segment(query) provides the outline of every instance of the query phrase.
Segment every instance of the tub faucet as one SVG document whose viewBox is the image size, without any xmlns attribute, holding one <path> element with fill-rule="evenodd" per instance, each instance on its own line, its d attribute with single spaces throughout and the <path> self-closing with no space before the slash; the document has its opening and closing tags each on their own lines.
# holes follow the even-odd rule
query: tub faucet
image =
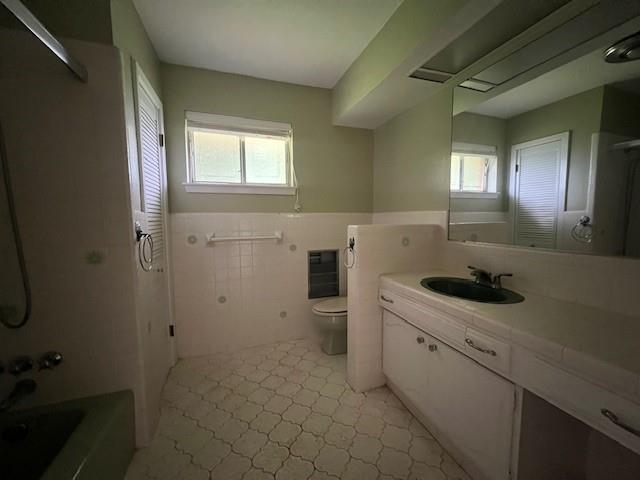
<svg viewBox="0 0 640 480">
<path fill-rule="evenodd" d="M 4 399 L 0 403 L 0 412 L 6 411 L 22 399 L 31 394 L 35 391 L 37 385 L 35 381 L 31 379 L 24 379 L 18 381 L 15 385 L 11 393 Z"/>
</svg>

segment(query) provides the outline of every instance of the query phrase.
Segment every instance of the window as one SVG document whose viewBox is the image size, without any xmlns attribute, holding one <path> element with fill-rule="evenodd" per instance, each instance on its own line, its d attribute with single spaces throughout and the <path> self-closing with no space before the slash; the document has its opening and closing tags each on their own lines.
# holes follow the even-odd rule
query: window
<svg viewBox="0 0 640 480">
<path fill-rule="evenodd" d="M 490 146 L 458 143 L 454 143 L 451 156 L 451 165 L 450 188 L 452 196 L 467 197 L 497 197 L 497 154 L 496 147 Z"/>
<path fill-rule="evenodd" d="M 294 179 L 291 162 L 291 145 L 292 133 L 291 126 L 287 124 L 216 115 L 187 112 L 188 181 L 185 185 L 187 191 L 197 193 L 240 193 L 290 195 L 295 193 Z"/>
</svg>

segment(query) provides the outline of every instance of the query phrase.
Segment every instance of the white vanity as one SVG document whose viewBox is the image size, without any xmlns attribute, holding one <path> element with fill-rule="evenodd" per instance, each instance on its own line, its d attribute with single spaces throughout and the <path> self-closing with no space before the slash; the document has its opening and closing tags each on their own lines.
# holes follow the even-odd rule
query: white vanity
<svg viewBox="0 0 640 480">
<path fill-rule="evenodd" d="M 522 418 L 523 392 L 529 391 L 609 437 L 636 454 L 640 452 L 640 324 L 636 319 L 592 308 L 528 294 L 524 302 L 513 304 L 487 304 L 439 295 L 422 287 L 419 282 L 426 277 L 443 276 L 443 272 L 381 275 L 378 301 L 383 310 L 383 369 L 390 387 L 475 479 L 502 480 L 517 477 Z"/>
</svg>

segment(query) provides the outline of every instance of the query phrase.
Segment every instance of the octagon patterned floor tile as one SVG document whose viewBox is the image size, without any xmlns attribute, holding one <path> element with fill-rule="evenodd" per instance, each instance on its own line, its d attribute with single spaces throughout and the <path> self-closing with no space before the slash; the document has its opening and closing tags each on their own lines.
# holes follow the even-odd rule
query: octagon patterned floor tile
<svg viewBox="0 0 640 480">
<path fill-rule="evenodd" d="M 150 446 L 138 451 L 131 463 L 126 480 L 306 480 L 404 480 L 471 480 L 464 471 L 385 386 L 362 394 L 354 392 L 345 380 L 346 355 L 326 356 L 314 342 L 299 340 L 249 348 L 236 352 L 181 360 L 171 371 L 163 391 L 162 408 L 158 429 Z"/>
</svg>

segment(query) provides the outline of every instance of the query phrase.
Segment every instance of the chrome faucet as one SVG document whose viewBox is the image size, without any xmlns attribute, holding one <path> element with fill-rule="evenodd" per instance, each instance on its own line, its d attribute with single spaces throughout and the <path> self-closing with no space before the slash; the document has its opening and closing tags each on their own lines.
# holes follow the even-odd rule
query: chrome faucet
<svg viewBox="0 0 640 480">
<path fill-rule="evenodd" d="M 21 400 L 27 396 L 33 393 L 36 389 L 37 385 L 35 381 L 31 379 L 24 379 L 17 382 L 14 387 L 11 393 L 4 399 L 0 403 L 0 412 L 6 411 Z"/>
<path fill-rule="evenodd" d="M 475 277 L 475 283 L 481 285 L 492 287 L 493 285 L 492 277 L 491 273 L 483 269 L 478 268 L 474 266 L 468 266 L 467 268 L 471 269 L 470 275 Z"/>
<path fill-rule="evenodd" d="M 61 353 L 55 351 L 51 351 L 46 353 L 38 360 L 39 370 L 49 370 L 54 368 L 58 366 L 63 361 L 63 357 Z"/>
<path fill-rule="evenodd" d="M 510 273 L 503 273 L 492 276 L 491 272 L 472 266 L 468 266 L 469 269 L 471 269 L 471 276 L 475 277 L 475 283 L 481 285 L 489 287 L 496 289 L 501 289 L 502 287 L 501 281 L 502 277 L 510 277 L 514 275 Z"/>
<path fill-rule="evenodd" d="M 30 357 L 26 356 L 19 356 L 13 359 L 12 359 L 8 366 L 8 372 L 14 376 L 18 376 L 29 371 L 33 369 L 34 363 Z"/>
</svg>

